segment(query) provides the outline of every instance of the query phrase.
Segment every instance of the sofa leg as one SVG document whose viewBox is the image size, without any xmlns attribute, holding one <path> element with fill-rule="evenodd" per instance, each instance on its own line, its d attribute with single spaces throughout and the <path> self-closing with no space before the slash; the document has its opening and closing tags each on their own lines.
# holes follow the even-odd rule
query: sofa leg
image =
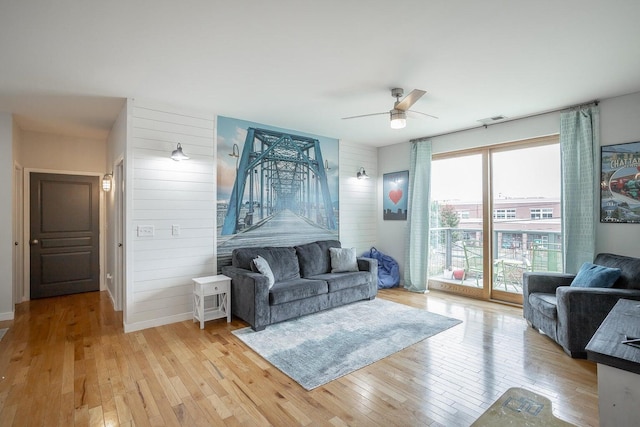
<svg viewBox="0 0 640 427">
<path fill-rule="evenodd" d="M 256 332 L 262 331 L 262 330 L 266 329 L 266 325 L 262 325 L 264 326 L 257 327 L 257 328 L 252 326 L 252 330 L 254 330 Z"/>
<path fill-rule="evenodd" d="M 377 297 L 374 296 L 376 295 L 369 297 L 369 300 L 373 300 Z"/>
</svg>

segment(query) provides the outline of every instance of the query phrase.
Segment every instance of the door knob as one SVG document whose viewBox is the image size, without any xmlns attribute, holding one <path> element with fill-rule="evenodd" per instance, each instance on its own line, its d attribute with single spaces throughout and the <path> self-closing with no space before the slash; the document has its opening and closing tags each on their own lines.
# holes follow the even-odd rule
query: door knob
<svg viewBox="0 0 640 427">
<path fill-rule="evenodd" d="M 38 239 L 34 239 L 30 241 L 30 244 L 33 245 L 37 245 L 39 243 Z"/>
</svg>

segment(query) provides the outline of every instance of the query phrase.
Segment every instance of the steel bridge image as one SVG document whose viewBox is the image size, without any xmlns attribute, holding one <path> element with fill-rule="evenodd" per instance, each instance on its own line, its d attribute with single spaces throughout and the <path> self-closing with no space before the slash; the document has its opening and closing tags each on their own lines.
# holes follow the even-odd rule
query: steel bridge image
<svg viewBox="0 0 640 427">
<path fill-rule="evenodd" d="M 258 128 L 249 127 L 241 154 L 234 151 L 231 155 L 238 158 L 236 177 L 220 235 L 232 235 L 252 226 L 256 219 L 264 220 L 278 216 L 285 212 L 301 218 L 306 218 L 317 225 L 328 230 L 337 230 L 337 225 L 319 140 L 314 138 Z M 241 215 L 243 208 L 246 213 Z"/>
</svg>

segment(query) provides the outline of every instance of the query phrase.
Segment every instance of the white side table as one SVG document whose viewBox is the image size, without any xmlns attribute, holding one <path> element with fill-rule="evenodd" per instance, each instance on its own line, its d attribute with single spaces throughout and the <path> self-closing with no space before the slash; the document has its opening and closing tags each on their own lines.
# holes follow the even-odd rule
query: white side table
<svg viewBox="0 0 640 427">
<path fill-rule="evenodd" d="M 197 278 L 192 279 L 194 284 L 193 293 L 194 300 L 193 321 L 200 321 L 200 329 L 204 329 L 204 322 L 210 320 L 227 317 L 227 322 L 231 322 L 231 298 L 230 287 L 231 279 L 224 275 L 216 275 Z M 213 304 L 208 301 L 205 305 L 205 297 L 213 296 Z"/>
</svg>

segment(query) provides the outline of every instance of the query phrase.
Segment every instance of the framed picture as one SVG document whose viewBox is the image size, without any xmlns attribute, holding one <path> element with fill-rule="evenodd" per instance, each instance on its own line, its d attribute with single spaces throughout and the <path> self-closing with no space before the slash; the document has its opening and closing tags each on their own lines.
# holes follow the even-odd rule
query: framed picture
<svg viewBox="0 0 640 427">
<path fill-rule="evenodd" d="M 408 194 L 408 185 L 409 171 L 401 171 L 399 172 L 388 173 L 383 175 L 383 220 L 407 220 Z"/>
<path fill-rule="evenodd" d="M 601 180 L 600 184 L 601 200 L 600 221 L 610 223 L 640 223 L 640 142 L 601 146 Z"/>
</svg>

